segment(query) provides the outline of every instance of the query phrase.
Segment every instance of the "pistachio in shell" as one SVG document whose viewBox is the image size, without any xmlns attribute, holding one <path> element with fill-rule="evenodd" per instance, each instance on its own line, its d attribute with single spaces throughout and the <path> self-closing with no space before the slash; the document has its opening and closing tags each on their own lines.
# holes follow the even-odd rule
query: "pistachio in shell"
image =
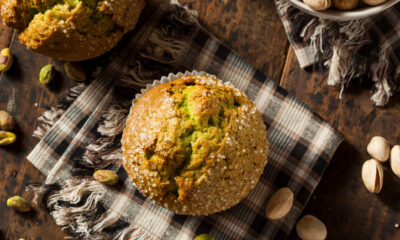
<svg viewBox="0 0 400 240">
<path fill-rule="evenodd" d="M 4 72 L 8 71 L 11 67 L 13 62 L 13 57 L 9 48 L 5 48 L 1 50 L 0 55 L 0 72 Z"/>
<path fill-rule="evenodd" d="M 351 10 L 355 8 L 359 5 L 359 0 L 332 0 L 333 6 L 339 10 Z"/>
<path fill-rule="evenodd" d="M 365 161 L 362 167 L 362 178 L 363 182 L 367 189 L 369 191 L 373 193 L 378 193 L 381 191 L 383 183 L 383 170 L 382 166 L 379 161 L 378 161 L 374 159 L 370 159 L 370 160 Z"/>
<path fill-rule="evenodd" d="M 362 2 L 369 5 L 374 6 L 381 4 L 387 1 L 388 0 L 362 0 Z"/>
<path fill-rule="evenodd" d="M 15 125 L 15 122 L 11 115 L 7 112 L 2 110 L 0 110 L 0 126 L 2 130 L 7 130 L 5 131 L 12 130 Z"/>
<path fill-rule="evenodd" d="M 296 231 L 298 236 L 303 240 L 323 240 L 327 238 L 327 230 L 325 225 L 322 221 L 315 217 L 311 215 L 306 215 L 298 221 L 296 225 Z"/>
<path fill-rule="evenodd" d="M 387 140 L 384 138 L 380 136 L 374 136 L 370 141 L 367 147 L 367 151 L 370 155 L 373 158 L 381 162 L 385 162 L 389 159 L 390 151 L 390 146 Z"/>
<path fill-rule="evenodd" d="M 396 176 L 400 177 L 400 147 L 399 145 L 395 145 L 392 149 L 391 151 L 390 162 L 390 166 L 393 172 Z"/>
<path fill-rule="evenodd" d="M 331 0 L 303 0 L 304 3 L 314 10 L 320 11 L 328 9 L 331 5 Z"/>
<path fill-rule="evenodd" d="M 68 62 L 64 64 L 64 68 L 67 76 L 72 80 L 80 82 L 84 82 L 86 79 L 86 74 L 85 72 L 78 64 L 70 62 Z"/>
<path fill-rule="evenodd" d="M 281 218 L 287 215 L 287 213 L 291 210 L 293 203 L 294 196 L 292 191 L 288 188 L 284 187 L 275 192 L 270 199 L 267 205 L 266 210 L 266 215 L 269 219 L 274 220 Z"/>
</svg>

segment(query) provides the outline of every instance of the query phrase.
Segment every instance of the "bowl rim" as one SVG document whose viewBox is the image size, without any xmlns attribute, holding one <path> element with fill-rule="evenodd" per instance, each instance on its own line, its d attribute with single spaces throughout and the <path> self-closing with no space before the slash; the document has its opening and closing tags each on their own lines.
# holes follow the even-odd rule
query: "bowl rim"
<svg viewBox="0 0 400 240">
<path fill-rule="evenodd" d="M 307 13 L 320 18 L 332 20 L 337 21 L 341 21 L 354 20 L 369 17 L 377 14 L 391 7 L 400 1 L 400 0 L 389 0 L 379 5 L 375 6 L 371 6 L 359 8 L 354 10 L 346 11 L 342 11 L 330 9 L 323 11 L 317 11 L 312 9 L 300 0 L 289 0 L 290 3 L 299 9 Z"/>
</svg>

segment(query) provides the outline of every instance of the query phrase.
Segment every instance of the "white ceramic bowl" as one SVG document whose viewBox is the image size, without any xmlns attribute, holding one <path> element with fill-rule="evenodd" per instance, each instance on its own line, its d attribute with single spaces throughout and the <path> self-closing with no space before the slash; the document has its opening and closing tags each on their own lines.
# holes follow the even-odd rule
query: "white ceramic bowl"
<svg viewBox="0 0 400 240">
<path fill-rule="evenodd" d="M 312 9 L 305 4 L 304 4 L 302 0 L 289 0 L 294 6 L 307 13 L 321 18 L 326 19 L 337 21 L 345 21 L 350 20 L 359 19 L 375 15 L 389 8 L 400 1 L 400 0 L 389 0 L 382 4 L 377 6 L 367 6 L 348 11 L 340 11 L 332 8 L 324 11 L 316 11 Z"/>
</svg>

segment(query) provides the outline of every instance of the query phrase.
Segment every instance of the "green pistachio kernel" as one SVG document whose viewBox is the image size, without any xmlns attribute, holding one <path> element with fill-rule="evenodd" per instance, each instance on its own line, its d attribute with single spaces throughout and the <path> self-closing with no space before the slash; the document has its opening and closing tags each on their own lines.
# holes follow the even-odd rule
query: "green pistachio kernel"
<svg viewBox="0 0 400 240">
<path fill-rule="evenodd" d="M 9 48 L 4 48 L 0 53 L 0 72 L 5 72 L 9 70 L 12 65 L 13 61 L 13 57 Z"/>
<path fill-rule="evenodd" d="M 212 236 L 208 234 L 200 234 L 202 235 L 198 235 L 194 240 L 214 240 L 216 239 Z"/>
<path fill-rule="evenodd" d="M 27 212 L 31 210 L 31 207 L 27 201 L 23 198 L 19 196 L 12 196 L 14 197 L 10 197 L 7 201 L 7 206 L 11 207 L 17 211 L 20 212 Z"/>
<path fill-rule="evenodd" d="M 0 131 L 0 146 L 4 146 L 14 143 L 16 139 L 16 135 L 14 133 L 7 131 Z"/>
<path fill-rule="evenodd" d="M 53 65 L 49 64 L 47 65 L 45 65 L 41 70 L 39 75 L 39 79 L 41 83 L 46 85 L 47 84 L 50 82 L 51 82 L 55 75 L 55 69 Z"/>
<path fill-rule="evenodd" d="M 84 70 L 77 64 L 75 63 L 68 62 L 64 64 L 64 68 L 67 76 L 72 80 L 80 82 L 84 82 L 86 79 L 86 74 Z"/>
<path fill-rule="evenodd" d="M 98 181 L 102 183 L 111 186 L 118 182 L 119 177 L 118 176 L 114 171 L 108 170 L 97 170 L 93 175 L 94 178 Z"/>
</svg>

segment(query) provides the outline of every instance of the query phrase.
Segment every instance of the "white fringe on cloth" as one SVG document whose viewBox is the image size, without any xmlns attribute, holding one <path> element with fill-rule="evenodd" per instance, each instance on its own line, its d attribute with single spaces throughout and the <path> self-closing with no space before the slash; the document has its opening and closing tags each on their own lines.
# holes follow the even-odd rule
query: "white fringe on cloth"
<svg viewBox="0 0 400 240">
<path fill-rule="evenodd" d="M 66 110 L 66 106 L 64 105 L 71 103 L 85 90 L 86 86 L 85 84 L 81 83 L 77 85 L 73 87 L 72 87 L 67 95 L 64 103 L 59 103 L 56 107 L 52 107 L 48 110 L 44 112 L 40 117 L 39 115 L 38 122 L 39 122 L 38 126 L 34 131 L 33 133 L 33 137 L 35 137 L 39 139 L 42 138 L 45 134 L 55 123 L 62 115 L 65 111 Z"/>
<path fill-rule="evenodd" d="M 309 22 L 304 25 L 300 35 L 310 46 L 313 50 L 316 59 L 323 63 L 323 65 L 329 68 L 327 81 L 328 85 L 337 86 L 341 87 L 339 98 L 342 98 L 344 90 L 352 79 L 362 76 L 363 74 L 368 75 L 369 79 L 375 83 L 375 92 L 370 99 L 378 106 L 384 106 L 393 94 L 393 81 L 396 77 L 391 75 L 391 65 L 389 59 L 389 51 L 386 45 L 380 47 L 379 55 L 368 56 L 374 60 L 372 64 L 367 62 L 355 63 L 355 56 L 358 56 L 360 49 L 372 43 L 372 39 L 370 29 L 372 25 L 371 19 L 369 18 L 344 22 L 337 22 L 315 18 L 312 18 Z M 284 18 L 297 17 L 299 16 L 285 16 L 291 6 L 290 0 L 276 0 L 277 8 Z M 322 58 L 326 52 L 331 52 L 328 58 Z M 324 40 L 329 40 L 327 46 L 323 46 Z M 307 36 L 308 32 L 312 32 Z"/>
<path fill-rule="evenodd" d="M 104 233 L 90 231 L 94 225 L 102 221 L 106 216 L 102 215 L 98 217 L 97 210 L 97 204 L 106 191 L 104 185 L 94 180 L 73 178 L 66 181 L 61 189 L 50 194 L 47 200 L 47 208 L 51 209 L 50 213 L 55 220 L 57 225 L 62 226 L 62 229 L 72 231 L 81 237 L 88 239 L 105 239 L 108 235 Z M 60 201 L 69 203 L 67 205 L 60 205 Z M 81 201 L 85 202 L 81 205 L 77 206 Z"/>
</svg>

